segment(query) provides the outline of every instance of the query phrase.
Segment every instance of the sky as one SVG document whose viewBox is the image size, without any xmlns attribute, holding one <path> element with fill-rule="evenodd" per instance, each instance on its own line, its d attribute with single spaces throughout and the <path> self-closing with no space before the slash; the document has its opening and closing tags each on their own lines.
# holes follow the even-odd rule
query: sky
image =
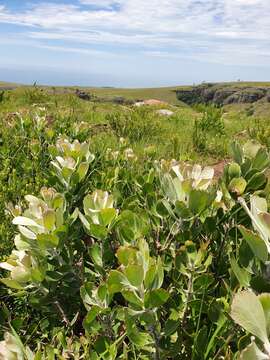
<svg viewBox="0 0 270 360">
<path fill-rule="evenodd" d="M 143 87 L 165 86 L 218 81 L 270 81 L 270 0 L 0 0 L 0 80 L 13 82 L 58 85 Z"/>
</svg>

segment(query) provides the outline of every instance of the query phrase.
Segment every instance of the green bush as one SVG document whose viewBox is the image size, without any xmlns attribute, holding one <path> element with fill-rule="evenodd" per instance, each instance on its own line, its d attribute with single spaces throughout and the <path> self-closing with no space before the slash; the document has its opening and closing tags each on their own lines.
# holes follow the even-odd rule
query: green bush
<svg viewBox="0 0 270 360">
<path fill-rule="evenodd" d="M 119 112 L 107 115 L 107 120 L 111 127 L 118 137 L 123 137 L 129 139 L 131 143 L 134 143 L 142 141 L 148 142 L 149 141 L 156 137 L 161 136 L 163 128 L 162 124 L 153 113 L 150 109 L 143 109 L 129 110 L 125 112 Z"/>
<path fill-rule="evenodd" d="M 194 124 L 193 137 L 193 146 L 196 151 L 201 152 L 211 151 L 211 146 L 217 141 L 220 145 L 224 140 L 225 130 L 224 123 L 222 118 L 223 114 L 223 110 L 220 108 L 212 105 L 197 105 L 195 108 L 203 114 L 201 118 L 195 120 Z M 218 147 L 215 143 L 214 150 L 215 152 Z"/>
<path fill-rule="evenodd" d="M 6 110 L 15 96 L 13 92 L 3 103 L 1 108 L 0 175 L 1 252 L 0 257 L 0 338 L 0 359 L 103 359 L 234 359 L 238 358 L 259 360 L 269 358 L 268 308 L 270 288 L 269 283 L 269 213 L 267 202 L 269 195 L 268 175 L 270 162 L 267 150 L 255 141 L 249 141 L 243 147 L 236 143 L 232 144 L 231 158 L 220 179 L 216 179 L 212 167 L 167 159 L 171 156 L 178 158 L 183 146 L 188 147 L 191 139 L 192 118 L 188 110 L 176 112 L 172 119 L 156 119 L 154 109 L 129 109 L 105 104 L 93 105 L 68 95 L 43 106 L 30 106 L 11 113 Z M 208 110 L 199 130 L 208 137 L 209 124 L 213 124 L 216 141 L 208 140 L 203 154 L 210 154 L 223 140 L 221 111 L 217 109 Z M 187 157 L 195 155 L 190 147 Z M 16 109 L 22 103 L 19 97 Z"/>
<path fill-rule="evenodd" d="M 269 354 L 268 337 L 260 306 L 257 302 L 259 324 L 250 328 L 251 321 L 242 320 L 253 316 L 254 308 L 241 303 L 237 289 L 252 289 L 257 293 L 269 291 L 269 284 L 266 276 L 270 249 L 269 215 L 266 200 L 267 178 L 265 174 L 270 165 L 269 154 L 258 144 L 249 142 L 242 149 L 236 142 L 232 146 L 233 162 L 225 167 L 223 176 L 218 183 L 214 180 L 214 170 L 210 167 L 170 161 L 153 161 L 147 157 L 142 165 L 127 141 L 121 138 L 114 149 L 100 147 L 94 154 L 91 148 L 91 140 L 83 142 L 72 140 L 61 134 L 53 145 L 42 110 L 33 117 L 16 121 L 18 137 L 14 146 L 27 152 L 27 157 L 22 157 L 23 167 L 27 158 L 33 159 L 33 166 L 39 165 L 38 173 L 45 176 L 34 183 L 41 188 L 39 194 L 30 195 L 19 187 L 21 203 L 16 206 L 10 203 L 6 206 L 15 229 L 13 249 L 9 256 L 4 256 L 0 265 L 2 272 L 0 292 L 1 298 L 1 331 L 6 330 L 4 339 L 0 344 L 0 356 L 4 359 L 152 359 L 213 359 L 223 357 L 232 358 L 240 353 L 257 352 L 253 360 L 264 358 L 258 352 Z M 137 125 L 125 123 L 131 117 L 123 118 L 126 128 L 115 129 L 134 141 L 138 140 Z M 242 335 L 233 320 L 257 338 L 245 349 L 250 339 L 240 342 Z M 8 163 L 2 169 L 3 174 L 9 174 Z M 32 141 L 26 142 L 26 130 Z M 267 297 L 263 305 L 268 309 Z M 267 345 L 262 349 L 261 341 Z"/>
<path fill-rule="evenodd" d="M 49 98 L 47 92 L 46 94 L 46 90 L 40 87 L 38 87 L 35 83 L 33 86 L 25 89 L 22 97 L 25 103 L 28 104 L 32 105 L 33 104 L 41 104 L 47 102 Z"/>
</svg>

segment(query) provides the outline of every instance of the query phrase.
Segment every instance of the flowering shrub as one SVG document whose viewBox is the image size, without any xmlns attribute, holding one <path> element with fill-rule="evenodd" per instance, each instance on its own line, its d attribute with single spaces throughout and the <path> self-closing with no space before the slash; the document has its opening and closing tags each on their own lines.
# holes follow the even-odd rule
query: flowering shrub
<svg viewBox="0 0 270 360">
<path fill-rule="evenodd" d="M 269 166 L 269 153 L 257 144 L 249 143 L 243 149 L 236 143 L 232 145 L 234 161 L 226 166 L 221 179 L 214 179 L 214 169 L 175 161 L 145 162 L 138 172 L 139 161 L 135 153 L 122 138 L 115 150 L 108 149 L 102 154 L 91 154 L 91 142 L 81 142 L 60 136 L 54 145 L 49 144 L 48 149 L 51 157 L 48 181 L 50 187 L 41 187 L 40 196 L 26 195 L 19 205 L 7 204 L 7 212 L 13 216 L 12 224 L 17 228 L 12 253 L 1 261 L 1 283 L 3 327 L 6 333 L 0 345 L 0 359 L 105 359 L 231 359 L 241 353 L 241 359 L 269 359 L 268 298 L 270 293 L 268 260 L 270 231 L 267 201 L 267 170 Z M 27 314 L 20 315 L 21 306 L 27 306 Z M 248 333 L 255 337 L 249 340 Z M 244 330 L 248 334 L 243 340 Z"/>
</svg>

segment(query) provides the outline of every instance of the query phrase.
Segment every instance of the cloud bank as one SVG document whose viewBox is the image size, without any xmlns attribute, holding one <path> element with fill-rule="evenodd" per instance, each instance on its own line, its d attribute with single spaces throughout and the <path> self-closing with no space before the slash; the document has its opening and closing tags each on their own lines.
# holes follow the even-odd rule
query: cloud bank
<svg viewBox="0 0 270 360">
<path fill-rule="evenodd" d="M 97 57 L 108 56 L 122 56 L 123 58 L 132 56 L 147 57 L 154 59 L 188 59 L 215 64 L 242 66 L 260 66 L 269 67 L 270 53 L 270 23 L 269 19 L 270 11 L 270 0 L 114 0 L 38 1 L 34 1 L 18 8 L 11 8 L 7 2 L 0 6 L 0 25 L 5 26 L 14 26 L 17 30 L 16 36 L 9 36 L 15 43 L 21 41 L 50 51 L 69 52 Z"/>
</svg>

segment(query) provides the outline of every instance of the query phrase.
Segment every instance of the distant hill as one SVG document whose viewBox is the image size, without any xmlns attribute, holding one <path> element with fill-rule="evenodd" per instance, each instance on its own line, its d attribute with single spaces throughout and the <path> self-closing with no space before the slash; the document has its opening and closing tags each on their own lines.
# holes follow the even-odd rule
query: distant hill
<svg viewBox="0 0 270 360">
<path fill-rule="evenodd" d="M 7 90 L 14 89 L 20 86 L 22 86 L 22 85 L 14 83 L 4 82 L 0 81 L 0 90 Z"/>
<path fill-rule="evenodd" d="M 178 89 L 183 87 L 179 86 L 171 87 L 147 88 L 136 88 L 132 89 L 126 88 L 102 87 L 80 87 L 76 86 L 67 87 L 59 86 L 55 87 L 49 86 L 39 86 L 45 88 L 50 89 L 54 88 L 59 92 L 73 92 L 77 89 L 82 89 L 89 94 L 94 95 L 100 97 L 106 97 L 110 98 L 117 97 L 125 97 L 126 99 L 139 100 L 143 100 L 152 98 L 166 102 L 170 104 L 176 105 L 181 103 L 176 97 L 175 91 Z M 24 85 L 4 82 L 0 82 L 0 90 L 9 90 L 14 89 L 18 87 L 29 87 L 29 85 Z"/>
<path fill-rule="evenodd" d="M 214 103 L 220 105 L 224 105 L 238 103 L 251 103 L 259 101 L 270 101 L 270 82 L 232 82 L 228 83 L 205 83 L 195 86 L 179 86 L 148 88 L 116 88 L 108 86 L 104 87 L 84 87 L 72 86 L 68 87 L 58 86 L 54 87 L 50 86 L 40 86 L 47 89 L 56 89 L 57 92 L 73 92 L 77 89 L 82 89 L 86 92 L 94 96 L 107 98 L 120 97 L 124 97 L 128 99 L 136 100 L 155 99 L 163 101 L 173 105 L 180 105 L 184 103 L 191 105 L 197 103 Z M 5 82 L 0 82 L 0 90 L 11 90 L 20 87 L 29 87 L 29 85 L 25 85 Z"/>
<path fill-rule="evenodd" d="M 181 102 L 177 99 L 175 91 L 180 87 L 171 87 L 149 88 L 127 89 L 121 88 L 123 89 L 117 88 L 87 88 L 87 92 L 88 91 L 97 96 L 112 97 L 122 96 L 128 99 L 138 100 L 155 99 L 167 102 L 174 105 L 181 104 Z"/>
</svg>

